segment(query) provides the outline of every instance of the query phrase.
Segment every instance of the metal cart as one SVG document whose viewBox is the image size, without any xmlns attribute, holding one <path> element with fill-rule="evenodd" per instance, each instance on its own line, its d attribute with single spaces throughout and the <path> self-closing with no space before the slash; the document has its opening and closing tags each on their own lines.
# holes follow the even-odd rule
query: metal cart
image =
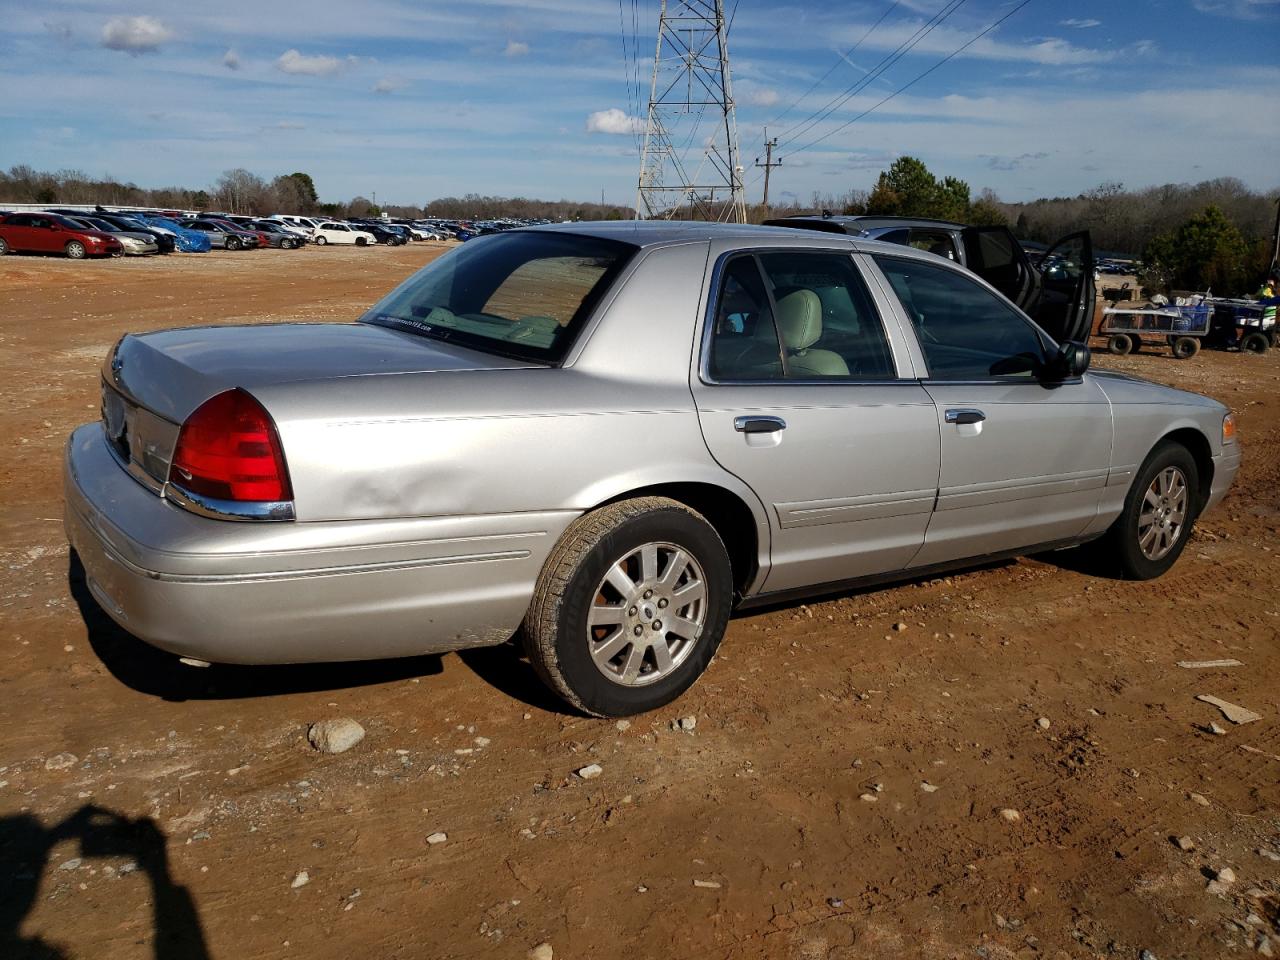
<svg viewBox="0 0 1280 960">
<path fill-rule="evenodd" d="M 1201 348 L 1202 338 L 1209 334 L 1214 313 L 1213 307 L 1207 300 L 1192 304 L 1128 308 L 1107 307 L 1104 311 L 1099 333 L 1107 339 L 1107 348 L 1112 354 L 1123 355 L 1138 351 L 1146 340 L 1158 339 L 1168 344 L 1175 359 L 1185 359 L 1195 356 Z"/>
</svg>

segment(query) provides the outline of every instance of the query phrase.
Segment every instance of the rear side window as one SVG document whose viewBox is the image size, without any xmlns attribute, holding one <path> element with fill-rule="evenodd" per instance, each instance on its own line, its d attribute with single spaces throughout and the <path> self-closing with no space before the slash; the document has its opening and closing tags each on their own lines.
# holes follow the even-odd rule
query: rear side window
<svg viewBox="0 0 1280 960">
<path fill-rule="evenodd" d="M 740 257 L 730 262 L 723 275 L 710 346 L 709 373 L 716 380 L 889 380 L 897 376 L 883 325 L 855 264 L 848 254 L 805 251 L 778 251 Z"/>
<path fill-rule="evenodd" d="M 364 321 L 509 356 L 554 363 L 563 359 L 590 313 L 637 249 L 632 245 L 612 240 L 554 232 L 518 231 L 472 241 L 430 263 L 370 310 Z"/>
<path fill-rule="evenodd" d="M 1003 300 L 960 271 L 914 259 L 879 256 L 874 258 L 884 273 L 912 323 L 933 380 L 989 380 L 995 378 L 1035 378 L 1041 370 L 1045 359 L 1044 343 L 1032 324 Z"/>
</svg>

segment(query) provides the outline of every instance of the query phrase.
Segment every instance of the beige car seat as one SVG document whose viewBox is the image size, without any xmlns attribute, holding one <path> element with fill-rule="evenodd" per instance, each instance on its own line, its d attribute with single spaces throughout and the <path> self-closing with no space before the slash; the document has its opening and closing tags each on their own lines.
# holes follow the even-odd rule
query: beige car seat
<svg viewBox="0 0 1280 960">
<path fill-rule="evenodd" d="M 788 357 L 787 367 L 791 378 L 847 377 L 850 372 L 846 361 L 834 351 L 811 348 L 822 337 L 822 303 L 817 294 L 807 289 L 797 289 L 777 300 L 778 326 Z"/>
</svg>

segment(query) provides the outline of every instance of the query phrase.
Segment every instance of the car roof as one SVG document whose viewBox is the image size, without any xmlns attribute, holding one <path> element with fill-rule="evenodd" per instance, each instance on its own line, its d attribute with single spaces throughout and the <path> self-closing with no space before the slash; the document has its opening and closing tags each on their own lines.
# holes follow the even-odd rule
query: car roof
<svg viewBox="0 0 1280 960">
<path fill-rule="evenodd" d="M 739 239 L 760 242 L 771 238 L 794 238 L 795 230 L 791 228 L 697 221 L 669 221 L 663 220 L 633 221 L 589 221 L 520 227 L 515 229 L 522 231 L 561 232 L 616 240 L 644 247 L 691 241 Z"/>
<path fill-rule="evenodd" d="M 771 241 L 786 241 L 785 246 L 793 246 L 806 234 L 792 227 L 778 227 L 744 224 L 691 221 L 588 221 L 523 227 L 504 233 L 529 232 L 556 232 L 618 240 L 644 248 L 690 241 L 725 240 L 740 242 L 744 248 L 769 246 Z M 809 235 L 814 243 L 845 244 L 860 252 L 939 261 L 955 266 L 948 260 L 908 246 L 839 233 L 825 232 L 819 237 L 815 231 Z"/>
<path fill-rule="evenodd" d="M 894 216 L 856 215 L 835 215 L 828 217 L 817 215 L 801 215 L 781 219 L 799 224 L 811 222 L 832 223 L 847 227 L 852 227 L 860 231 L 886 227 L 909 226 L 955 229 L 964 229 L 966 225 L 957 222 L 938 219 Z"/>
</svg>

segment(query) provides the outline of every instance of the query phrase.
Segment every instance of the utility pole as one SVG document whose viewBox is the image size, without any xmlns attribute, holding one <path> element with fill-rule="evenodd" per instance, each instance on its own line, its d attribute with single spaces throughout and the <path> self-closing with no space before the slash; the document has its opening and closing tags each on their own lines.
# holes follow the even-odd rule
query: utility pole
<svg viewBox="0 0 1280 960">
<path fill-rule="evenodd" d="M 762 165 L 756 157 L 755 166 L 764 168 L 763 205 L 767 211 L 769 204 L 769 190 L 771 169 L 783 165 L 781 156 L 775 163 L 772 159 L 773 150 L 777 147 L 778 141 L 777 137 L 768 140 L 766 128 L 766 138 L 765 142 L 766 160 Z"/>
<path fill-rule="evenodd" d="M 1277 200 L 1277 212 L 1274 237 L 1273 258 L 1271 266 L 1273 270 L 1280 269 L 1280 197 Z"/>
<path fill-rule="evenodd" d="M 637 189 L 636 218 L 669 218 L 678 213 L 687 199 L 691 216 L 746 223 L 745 197 L 731 84 L 724 0 L 661 0 L 658 34 Z M 702 151 L 697 168 L 690 172 L 685 157 L 693 151 Z M 714 121 L 714 133 L 698 137 L 703 118 Z M 718 211 L 712 200 L 717 192 L 731 199 Z"/>
</svg>

